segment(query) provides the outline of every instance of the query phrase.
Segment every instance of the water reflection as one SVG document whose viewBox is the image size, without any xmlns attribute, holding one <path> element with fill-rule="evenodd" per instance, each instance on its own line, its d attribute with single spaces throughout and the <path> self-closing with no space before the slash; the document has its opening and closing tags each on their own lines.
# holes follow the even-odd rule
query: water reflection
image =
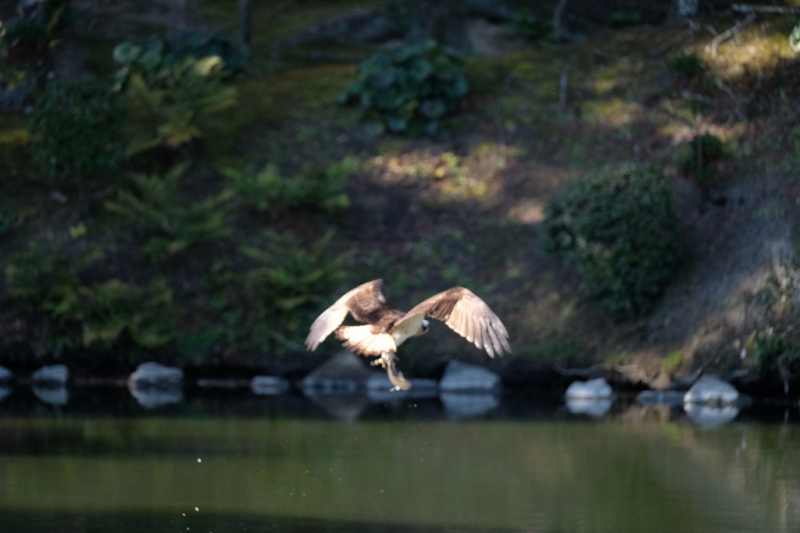
<svg viewBox="0 0 800 533">
<path fill-rule="evenodd" d="M 615 398 L 581 399 L 583 398 L 568 398 L 565 403 L 568 410 L 574 414 L 585 414 L 594 417 L 601 417 L 609 411 L 615 400 Z"/>
<path fill-rule="evenodd" d="M 784 411 L 768 414 L 770 423 L 756 423 L 746 408 L 735 425 L 699 428 L 677 407 L 637 404 L 631 399 L 619 398 L 600 422 L 570 415 L 559 400 L 524 397 L 459 396 L 460 411 L 453 411 L 452 397 L 376 404 L 363 396 L 314 396 L 312 402 L 299 395 L 258 396 L 248 391 L 189 391 L 182 404 L 148 412 L 122 390 L 71 390 L 70 403 L 61 410 L 36 410 L 39 401 L 24 387 L 0 405 L 0 522 L 2 531 L 62 532 L 231 531 L 453 532 L 458 531 L 538 531 L 659 532 L 795 531 L 800 529 L 800 433 L 797 408 L 783 424 Z"/>
<path fill-rule="evenodd" d="M 1 401 L 11 394 L 13 392 L 13 388 L 10 387 L 0 386 L 0 401 Z"/>
<path fill-rule="evenodd" d="M 47 387 L 33 386 L 32 391 L 37 398 L 44 403 L 56 406 L 63 406 L 67 404 L 69 399 L 69 394 L 66 387 Z"/>
<path fill-rule="evenodd" d="M 485 393 L 470 393 L 442 392 L 439 397 L 443 405 L 448 418 L 457 420 L 483 416 L 497 408 L 500 404 L 500 398 L 497 394 Z"/>
<path fill-rule="evenodd" d="M 740 409 L 732 405 L 719 406 L 690 403 L 684 404 L 684 409 L 689 417 L 698 425 L 708 427 L 715 427 L 724 425 L 732 421 L 738 416 Z"/>
</svg>

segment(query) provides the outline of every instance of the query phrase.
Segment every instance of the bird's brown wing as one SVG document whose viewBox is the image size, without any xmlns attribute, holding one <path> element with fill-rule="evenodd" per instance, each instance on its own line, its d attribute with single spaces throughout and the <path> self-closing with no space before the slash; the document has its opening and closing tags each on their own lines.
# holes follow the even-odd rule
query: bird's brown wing
<svg viewBox="0 0 800 533">
<path fill-rule="evenodd" d="M 383 282 L 380 278 L 363 284 L 349 291 L 326 310 L 314 321 L 305 342 L 307 348 L 312 351 L 329 335 L 341 325 L 349 311 L 357 321 L 373 324 L 377 323 L 384 312 L 389 309 L 383 291 Z"/>
<path fill-rule="evenodd" d="M 469 290 L 463 287 L 453 287 L 434 296 L 422 302 L 410 310 L 400 322 L 407 320 L 416 315 L 423 314 L 442 321 L 457 333 L 479 348 L 485 349 L 490 356 L 494 357 L 495 353 L 502 355 L 505 351 L 510 352 L 507 330 L 501 321 L 491 310 L 485 302 Z"/>
</svg>

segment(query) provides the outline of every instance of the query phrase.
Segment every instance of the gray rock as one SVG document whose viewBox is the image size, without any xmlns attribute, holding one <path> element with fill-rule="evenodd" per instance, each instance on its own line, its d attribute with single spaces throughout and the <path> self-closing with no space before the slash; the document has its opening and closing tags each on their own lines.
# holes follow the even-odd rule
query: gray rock
<svg viewBox="0 0 800 533">
<path fill-rule="evenodd" d="M 576 381 L 570 384 L 565 394 L 566 398 L 571 399 L 587 399 L 610 398 L 614 395 L 613 391 L 604 378 L 597 378 L 587 381 Z"/>
<path fill-rule="evenodd" d="M 0 383 L 4 384 L 10 382 L 14 380 L 14 375 L 11 371 L 4 367 L 0 366 Z"/>
<path fill-rule="evenodd" d="M 129 390 L 131 394 L 141 406 L 147 409 L 155 409 L 167 405 L 180 403 L 183 399 L 183 392 L 181 388 L 136 387 L 129 384 Z"/>
<path fill-rule="evenodd" d="M 594 417 L 600 417 L 606 414 L 610 409 L 614 402 L 614 398 L 568 398 L 566 401 L 566 406 L 570 413 L 577 414 L 585 414 Z"/>
<path fill-rule="evenodd" d="M 684 405 L 684 409 L 691 420 L 700 426 L 711 427 L 715 427 L 723 425 L 730 422 L 735 419 L 739 412 L 739 408 L 733 405 L 729 405 L 715 406 L 698 403 L 688 403 Z"/>
<path fill-rule="evenodd" d="M 704 404 L 735 404 L 739 398 L 739 393 L 732 385 L 714 376 L 702 376 L 689 390 L 685 395 L 683 400 L 685 404 L 697 403 Z"/>
<path fill-rule="evenodd" d="M 139 390 L 148 388 L 165 389 L 181 389 L 183 380 L 183 371 L 178 368 L 165 366 L 152 362 L 147 362 L 138 366 L 135 372 L 130 375 L 128 381 L 129 388 Z"/>
<path fill-rule="evenodd" d="M 67 383 L 69 376 L 69 371 L 67 366 L 58 364 L 60 365 L 45 366 L 35 371 L 31 376 L 31 382 L 40 387 L 62 387 Z"/>
<path fill-rule="evenodd" d="M 499 376 L 484 367 L 460 362 L 455 360 L 450 361 L 445 369 L 444 374 L 439 384 L 439 390 L 442 392 L 480 392 L 499 391 L 502 387 L 502 382 Z"/>
<path fill-rule="evenodd" d="M 12 387 L 4 386 L 0 386 L 0 401 L 4 400 L 7 397 L 13 392 L 13 388 Z"/>
<path fill-rule="evenodd" d="M 260 395 L 279 395 L 289 390 L 290 384 L 287 380 L 279 377 L 271 376 L 255 376 L 250 383 L 250 387 L 253 393 Z"/>
<path fill-rule="evenodd" d="M 484 415 L 497 408 L 501 402 L 498 394 L 488 393 L 440 392 L 439 398 L 444 406 L 447 417 L 451 419 L 463 419 L 472 418 Z"/>
<path fill-rule="evenodd" d="M 343 352 L 334 356 L 322 365 L 313 371 L 302 380 L 301 385 L 303 392 L 308 395 L 319 394 L 329 395 L 334 394 L 353 394 L 362 389 L 371 374 L 370 370 L 366 368 L 363 359 L 349 352 Z"/>
<path fill-rule="evenodd" d="M 66 387 L 38 386 L 33 386 L 32 391 L 37 398 L 44 403 L 57 406 L 62 406 L 68 404 L 68 391 Z"/>
<path fill-rule="evenodd" d="M 385 372 L 372 372 L 365 384 L 367 397 L 374 403 L 383 403 L 396 401 L 408 398 L 435 398 L 438 394 L 438 385 L 437 381 L 429 379 L 408 379 L 412 386 L 411 389 L 395 391 L 394 387 Z"/>
<path fill-rule="evenodd" d="M 637 395 L 637 403 L 644 405 L 655 405 L 659 404 L 673 406 L 682 405 L 685 393 L 680 391 L 643 391 Z"/>
</svg>

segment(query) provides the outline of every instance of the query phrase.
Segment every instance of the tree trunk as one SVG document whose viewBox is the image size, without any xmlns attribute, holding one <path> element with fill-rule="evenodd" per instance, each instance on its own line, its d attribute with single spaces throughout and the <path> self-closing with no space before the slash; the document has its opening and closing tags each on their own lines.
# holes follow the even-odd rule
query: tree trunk
<svg viewBox="0 0 800 533">
<path fill-rule="evenodd" d="M 251 50 L 251 16 L 249 0 L 238 0 L 240 29 L 240 43 L 246 54 L 249 54 Z"/>
<path fill-rule="evenodd" d="M 553 19 L 553 38 L 555 42 L 562 42 L 568 40 L 568 32 L 564 29 L 562 21 L 566 6 L 567 0 L 559 0 L 554 10 Z"/>
<path fill-rule="evenodd" d="M 671 6 L 669 19 L 675 20 L 679 20 L 696 17 L 699 3 L 699 0 L 672 0 L 672 6 Z"/>
</svg>

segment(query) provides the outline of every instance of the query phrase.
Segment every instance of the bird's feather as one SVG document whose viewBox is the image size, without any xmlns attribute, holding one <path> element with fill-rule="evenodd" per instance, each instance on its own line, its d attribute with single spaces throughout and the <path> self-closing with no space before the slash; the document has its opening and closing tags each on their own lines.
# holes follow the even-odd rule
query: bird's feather
<svg viewBox="0 0 800 533">
<path fill-rule="evenodd" d="M 346 341 L 342 344 L 347 348 L 362 355 L 379 356 L 386 352 L 396 352 L 397 348 L 391 335 L 384 333 L 375 331 L 375 326 L 369 325 L 362 326 L 344 326 L 336 330 L 336 338 Z"/>
<path fill-rule="evenodd" d="M 305 342 L 307 348 L 312 351 L 326 338 L 341 325 L 349 311 L 357 321 L 375 324 L 388 307 L 383 292 L 383 282 L 380 278 L 363 284 L 347 292 L 317 318 L 312 325 Z"/>
<path fill-rule="evenodd" d="M 505 351 L 510 352 L 507 330 L 500 320 L 491 310 L 486 303 L 468 289 L 461 287 L 453 287 L 434 296 L 422 302 L 410 310 L 396 325 L 416 315 L 423 314 L 442 321 L 457 333 L 479 348 L 484 348 L 491 357 L 497 354 L 502 355 Z"/>
</svg>

